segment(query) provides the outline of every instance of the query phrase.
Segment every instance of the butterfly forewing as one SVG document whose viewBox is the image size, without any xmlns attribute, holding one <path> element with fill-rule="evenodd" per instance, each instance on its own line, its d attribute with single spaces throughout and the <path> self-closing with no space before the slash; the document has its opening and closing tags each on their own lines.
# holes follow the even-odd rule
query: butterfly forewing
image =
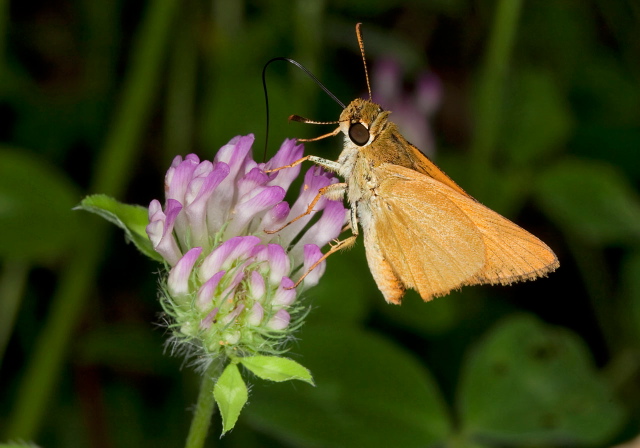
<svg viewBox="0 0 640 448">
<path fill-rule="evenodd" d="M 376 176 L 382 180 L 371 202 L 372 228 L 376 234 L 378 243 L 376 249 L 389 265 L 397 280 L 407 287 L 416 289 L 425 301 L 461 286 L 485 283 L 508 283 L 536 278 L 553 270 L 559 265 L 557 259 L 551 250 L 540 240 L 515 224 L 471 198 L 430 177 L 404 167 L 384 163 L 375 169 Z M 388 275 L 378 268 L 379 273 L 374 272 L 377 283 L 384 283 Z"/>
<path fill-rule="evenodd" d="M 370 267 L 378 284 L 388 301 L 399 302 L 400 296 L 385 293 L 384 289 L 399 282 L 406 287 L 416 289 L 425 301 L 466 284 L 481 272 L 485 265 L 485 249 L 482 236 L 471 219 L 452 201 L 434 186 L 441 185 L 456 194 L 453 190 L 434 180 L 409 169 L 389 164 L 384 164 L 374 169 L 374 175 L 381 181 L 369 203 L 371 218 L 370 223 L 362 222 Z M 390 290 L 399 294 L 398 287 Z M 371 250 L 367 241 L 373 244 Z"/>
<path fill-rule="evenodd" d="M 519 281 L 534 279 L 554 270 L 558 267 L 559 263 L 556 256 L 546 244 L 536 237 L 504 217 L 469 197 L 463 196 L 450 192 L 446 186 L 435 186 L 445 194 L 470 217 L 482 235 L 485 246 L 486 256 L 486 264 L 474 283 L 493 283 L 508 284 Z"/>
</svg>

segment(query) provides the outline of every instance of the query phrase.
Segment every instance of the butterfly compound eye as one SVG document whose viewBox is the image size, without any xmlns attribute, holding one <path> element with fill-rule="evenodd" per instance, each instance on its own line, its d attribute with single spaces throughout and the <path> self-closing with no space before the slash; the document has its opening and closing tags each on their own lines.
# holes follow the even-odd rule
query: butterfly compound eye
<svg viewBox="0 0 640 448">
<path fill-rule="evenodd" d="M 349 131 L 349 137 L 353 143 L 359 146 L 364 146 L 368 142 L 370 137 L 369 130 L 361 123 L 355 123 L 350 126 Z"/>
</svg>

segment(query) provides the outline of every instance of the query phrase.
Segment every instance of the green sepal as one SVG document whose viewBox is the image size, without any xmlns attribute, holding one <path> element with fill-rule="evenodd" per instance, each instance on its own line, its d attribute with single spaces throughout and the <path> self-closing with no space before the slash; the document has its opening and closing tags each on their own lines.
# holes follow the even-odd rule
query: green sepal
<svg viewBox="0 0 640 448">
<path fill-rule="evenodd" d="M 134 205 L 124 204 L 106 195 L 101 194 L 86 196 L 75 209 L 79 209 L 94 213 L 100 216 L 121 228 L 125 231 L 126 238 L 130 241 L 145 255 L 157 261 L 163 261 L 162 256 L 154 250 L 145 229 L 149 223 L 148 216 L 148 209 L 138 205 Z"/>
<path fill-rule="evenodd" d="M 241 358 L 240 361 L 244 366 L 257 376 L 263 379 L 278 382 L 293 380 L 299 380 L 304 381 L 312 385 L 315 385 L 311 374 L 309 370 L 300 364 L 290 359 L 284 357 L 259 355 L 255 356 Z"/>
<path fill-rule="evenodd" d="M 213 393 L 222 417 L 223 427 L 222 435 L 234 428 L 241 411 L 248 399 L 248 390 L 236 364 L 230 363 L 225 369 L 215 384 Z"/>
</svg>

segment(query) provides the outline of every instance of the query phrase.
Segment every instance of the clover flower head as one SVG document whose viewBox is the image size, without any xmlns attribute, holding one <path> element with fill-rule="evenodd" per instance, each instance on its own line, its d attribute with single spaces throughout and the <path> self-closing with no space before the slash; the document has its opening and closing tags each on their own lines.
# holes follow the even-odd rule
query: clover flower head
<svg viewBox="0 0 640 448">
<path fill-rule="evenodd" d="M 317 284 L 325 269 L 324 261 L 311 271 L 296 289 L 294 281 L 322 257 L 321 247 L 337 237 L 346 221 L 346 211 L 341 201 L 319 200 L 313 211 L 275 233 L 264 232 L 277 229 L 304 213 L 319 189 L 335 182 L 335 177 L 318 167 L 312 167 L 306 173 L 299 197 L 292 205 L 285 201 L 285 194 L 301 170 L 299 165 L 273 172 L 264 171 L 288 165 L 302 157 L 303 147 L 288 139 L 270 161 L 258 164 L 251 156 L 254 135 L 236 137 L 220 149 L 212 161 L 202 161 L 194 154 L 175 158 L 165 177 L 165 198 L 164 207 L 158 199 L 150 202 L 147 232 L 154 249 L 163 256 L 169 272 L 163 280 L 163 307 L 171 318 L 174 340 L 188 342 L 187 346 L 196 348 L 209 360 L 225 354 L 243 355 L 277 353 L 282 349 L 282 342 L 301 322 L 306 308 L 299 300 L 299 293 Z M 314 216 L 322 210 L 320 218 Z"/>
</svg>

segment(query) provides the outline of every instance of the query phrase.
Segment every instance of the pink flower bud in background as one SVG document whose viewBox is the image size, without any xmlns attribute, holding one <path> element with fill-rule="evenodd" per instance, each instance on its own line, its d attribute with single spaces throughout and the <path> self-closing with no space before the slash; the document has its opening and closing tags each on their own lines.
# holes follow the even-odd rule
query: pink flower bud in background
<svg viewBox="0 0 640 448">
<path fill-rule="evenodd" d="M 388 58 L 381 60 L 374 65 L 371 74 L 373 100 L 385 109 L 392 112 L 391 120 L 396 123 L 407 140 L 428 156 L 434 155 L 435 149 L 435 143 L 431 126 L 433 116 L 440 106 L 442 98 L 442 84 L 439 78 L 433 72 L 425 72 L 419 75 L 413 92 L 407 92 L 403 87 L 403 72 L 399 63 L 395 59 Z"/>
</svg>

